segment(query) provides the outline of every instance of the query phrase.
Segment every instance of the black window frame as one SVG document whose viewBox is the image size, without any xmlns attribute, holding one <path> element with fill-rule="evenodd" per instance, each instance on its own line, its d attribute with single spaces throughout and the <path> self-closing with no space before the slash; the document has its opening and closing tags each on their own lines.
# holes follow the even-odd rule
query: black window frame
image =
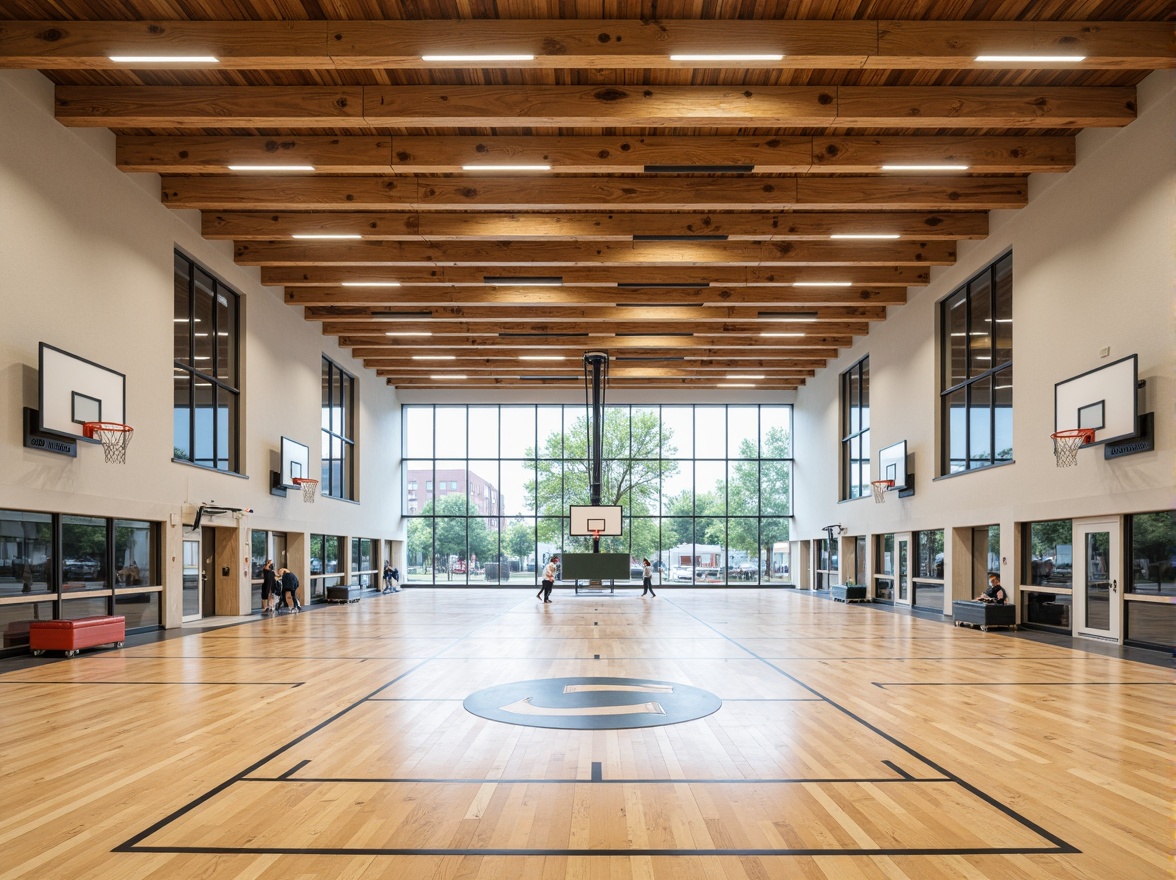
<svg viewBox="0 0 1176 880">
<path fill-rule="evenodd" d="M 174 373 L 183 373 L 187 378 L 188 399 L 187 403 L 188 419 L 187 457 L 180 455 L 181 448 L 173 443 L 173 461 L 225 473 L 242 474 L 240 449 L 241 443 L 242 406 L 240 340 L 242 297 L 208 269 L 177 248 L 174 253 L 173 266 L 182 261 L 187 265 L 187 353 L 178 351 L 179 337 L 173 332 Z M 208 372 L 195 367 L 197 300 L 196 291 L 197 271 L 212 281 L 213 305 L 211 316 L 212 323 L 207 332 L 211 335 L 214 355 Z M 196 381 L 209 383 L 214 391 L 211 445 L 213 455 L 210 463 L 196 457 L 198 425 L 196 395 Z M 218 453 L 220 424 L 216 414 L 222 393 L 233 401 L 228 428 L 230 436 L 226 445 L 226 456 L 223 467 Z M 231 351 L 232 376 L 230 381 L 219 378 L 217 356 L 220 346 L 216 343 L 222 330 L 228 334 L 226 350 Z M 231 299 L 233 304 L 231 319 L 225 328 L 220 327 L 221 310 L 215 307 L 215 298 L 222 294 Z M 177 395 L 173 389 L 173 413 L 178 408 Z M 175 307 L 175 286 L 173 281 L 173 318 Z M 173 415 L 173 439 L 175 431 Z"/>
<path fill-rule="evenodd" d="M 322 496 L 340 500 L 357 501 L 356 482 L 354 476 L 355 448 L 355 421 L 356 377 L 324 353 L 322 357 L 322 408 L 329 416 L 323 420 L 320 485 L 319 491 Z M 340 432 L 333 430 L 330 415 L 336 404 L 335 398 L 337 391 L 341 410 Z M 341 457 L 337 459 L 332 455 L 333 441 L 340 442 Z M 339 465 L 338 475 L 333 468 L 337 461 Z"/>
<path fill-rule="evenodd" d="M 1010 414 L 1013 406 L 1012 379 L 1013 372 L 1012 317 L 1013 284 L 1012 255 L 1010 251 L 1003 254 L 939 302 L 941 368 L 939 372 L 941 429 L 939 475 L 946 476 L 970 472 L 1011 463 L 1013 459 L 1012 436 L 1006 457 L 997 448 L 997 428 L 998 390 L 1006 390 Z M 988 388 L 988 456 L 978 458 L 972 450 L 972 415 L 984 407 L 984 403 L 973 403 L 973 398 L 987 382 Z M 952 458 L 952 397 L 963 394 L 963 458 Z M 1009 323 L 1008 359 L 998 363 L 994 359 L 998 351 L 998 330 L 1001 323 Z M 952 342 L 960 335 L 952 333 L 951 310 L 962 303 L 964 310 L 963 343 Z M 990 317 L 987 333 L 974 329 L 973 306 L 982 301 Z M 974 371 L 974 364 L 981 356 L 976 353 L 980 348 L 972 337 L 985 335 L 990 361 L 986 369 Z M 1007 312 L 998 313 L 999 297 L 998 275 L 1007 270 L 1008 283 Z M 964 360 L 963 379 L 955 382 L 952 374 L 953 354 L 958 355 L 961 347 Z M 1007 385 L 998 386 L 997 382 L 1002 376 L 1007 378 Z"/>
<path fill-rule="evenodd" d="M 865 488 L 869 485 L 871 452 L 861 453 L 863 443 L 868 448 L 870 431 L 869 424 L 869 357 L 868 353 L 840 375 L 842 432 L 841 447 L 841 500 L 849 500 L 873 493 Z M 852 478 L 855 464 L 862 467 L 860 480 L 855 482 Z M 858 430 L 852 430 L 853 421 L 852 416 L 856 410 Z M 860 456 L 855 459 L 852 452 L 856 441 Z M 856 395 L 853 381 L 856 377 Z"/>
</svg>

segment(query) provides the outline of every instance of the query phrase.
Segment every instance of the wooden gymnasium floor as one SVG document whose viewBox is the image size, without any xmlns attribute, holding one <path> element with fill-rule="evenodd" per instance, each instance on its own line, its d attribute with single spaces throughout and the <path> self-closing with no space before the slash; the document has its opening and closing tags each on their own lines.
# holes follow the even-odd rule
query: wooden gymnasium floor
<svg viewBox="0 0 1176 880">
<path fill-rule="evenodd" d="M 789 591 L 667 589 L 656 598 L 574 596 L 562 589 L 546 607 L 526 591 L 414 590 L 21 670 L 0 668 L 0 878 L 601 878 L 1080 878 L 1139 880 L 1170 876 L 1173 679 L 1169 669 L 827 601 Z M 571 731 L 502 724 L 466 713 L 461 701 L 475 689 L 513 681 L 567 676 L 613 676 L 692 684 L 722 697 L 722 709 L 700 720 L 636 730 Z"/>
</svg>

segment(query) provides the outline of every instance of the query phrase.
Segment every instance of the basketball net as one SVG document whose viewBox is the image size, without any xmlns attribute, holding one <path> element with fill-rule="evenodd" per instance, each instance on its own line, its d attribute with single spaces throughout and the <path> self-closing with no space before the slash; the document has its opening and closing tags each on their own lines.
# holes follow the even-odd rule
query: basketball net
<svg viewBox="0 0 1176 880">
<path fill-rule="evenodd" d="M 94 422 L 86 422 L 83 426 L 83 434 L 88 438 L 98 440 L 102 445 L 106 463 L 126 464 L 126 450 L 133 436 L 134 431 L 130 426 L 118 423 Z"/>
<path fill-rule="evenodd" d="M 1056 432 L 1051 435 L 1054 445 L 1054 451 L 1057 467 L 1068 467 L 1077 465 L 1077 451 L 1084 445 L 1093 442 L 1095 434 L 1093 429 L 1075 429 Z"/>
<path fill-rule="evenodd" d="M 301 489 L 304 503 L 314 503 L 317 489 L 319 481 L 307 478 L 294 478 L 292 482 Z"/>
<path fill-rule="evenodd" d="M 894 486 L 894 480 L 879 480 L 875 481 L 871 481 L 873 496 L 876 503 L 885 503 L 885 492 Z"/>
</svg>

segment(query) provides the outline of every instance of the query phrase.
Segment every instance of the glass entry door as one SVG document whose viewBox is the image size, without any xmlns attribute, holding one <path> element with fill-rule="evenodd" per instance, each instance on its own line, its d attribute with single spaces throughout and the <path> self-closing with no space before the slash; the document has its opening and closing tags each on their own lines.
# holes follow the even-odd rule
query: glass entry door
<svg viewBox="0 0 1176 880">
<path fill-rule="evenodd" d="M 1120 616 L 1122 603 L 1119 579 L 1121 570 L 1120 527 L 1118 519 L 1100 520 L 1073 520 L 1073 588 L 1075 633 L 1120 642 Z"/>
<path fill-rule="evenodd" d="M 183 603 L 182 620 L 186 622 L 201 619 L 201 579 L 200 540 L 184 540 L 182 546 L 182 585 Z"/>
<path fill-rule="evenodd" d="M 896 537 L 895 592 L 895 603 L 910 605 L 912 600 L 910 583 L 909 560 L 909 536 Z"/>
</svg>

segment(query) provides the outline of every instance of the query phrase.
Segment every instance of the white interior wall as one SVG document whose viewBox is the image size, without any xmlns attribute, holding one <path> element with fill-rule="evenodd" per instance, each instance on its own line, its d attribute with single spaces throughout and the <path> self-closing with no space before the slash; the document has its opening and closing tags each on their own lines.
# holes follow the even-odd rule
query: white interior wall
<svg viewBox="0 0 1176 880">
<path fill-rule="evenodd" d="M 838 521 L 854 535 L 1001 523 L 1003 555 L 1011 559 L 1011 528 L 1017 522 L 1170 509 L 1172 505 L 1174 476 L 1173 283 L 1176 267 L 1172 244 L 1176 163 L 1172 137 L 1176 120 L 1176 73 L 1163 71 L 1150 75 L 1138 88 L 1139 117 L 1124 129 L 1086 131 L 1078 136 L 1078 162 L 1070 173 L 1031 175 L 1029 206 L 1019 211 L 992 212 L 990 235 L 983 241 L 961 242 L 956 266 L 933 269 L 930 286 L 910 289 L 908 301 L 798 392 L 795 414 L 795 539 L 822 538 L 821 526 Z M 1014 378 L 1014 464 L 937 480 L 939 391 L 936 325 L 938 302 L 1007 250 L 1013 252 Z M 1139 353 L 1139 377 L 1148 381 L 1141 410 L 1156 412 L 1156 450 L 1106 462 L 1101 447 L 1080 452 L 1077 468 L 1057 469 L 1052 452 L 1054 383 L 1132 353 Z M 914 457 L 917 495 L 876 505 L 870 497 L 839 503 L 839 374 L 868 353 L 870 357 L 871 474 L 876 477 L 877 449 L 905 438 Z M 1003 580 L 1014 584 L 1013 570 L 1006 570 Z"/>
<path fill-rule="evenodd" d="M 68 130 L 53 119 L 53 85 L 36 71 L 0 71 L 0 294 L 4 318 L 0 325 L 0 458 L 0 508 L 167 520 L 184 505 L 210 501 L 255 510 L 248 523 L 255 528 L 382 538 L 400 537 L 400 416 L 395 391 L 282 300 L 280 288 L 262 287 L 258 270 L 234 264 L 231 242 L 209 242 L 200 237 L 198 212 L 169 210 L 160 203 L 158 175 L 126 175 L 113 164 L 114 138 L 107 130 Z M 178 247 L 242 295 L 241 477 L 172 462 L 173 250 Z M 44 341 L 127 374 L 127 421 L 136 431 L 124 466 L 106 465 L 99 448 L 81 443 L 76 459 L 23 448 L 22 406 L 36 406 L 38 342 Z M 313 464 L 321 439 L 321 356 L 325 353 L 357 378 L 358 504 L 323 498 L 305 505 L 295 491 L 284 500 L 269 494 L 269 471 L 277 468 L 280 437 L 284 434 L 311 446 Z M 168 529 L 164 543 L 177 541 L 175 529 Z"/>
</svg>

